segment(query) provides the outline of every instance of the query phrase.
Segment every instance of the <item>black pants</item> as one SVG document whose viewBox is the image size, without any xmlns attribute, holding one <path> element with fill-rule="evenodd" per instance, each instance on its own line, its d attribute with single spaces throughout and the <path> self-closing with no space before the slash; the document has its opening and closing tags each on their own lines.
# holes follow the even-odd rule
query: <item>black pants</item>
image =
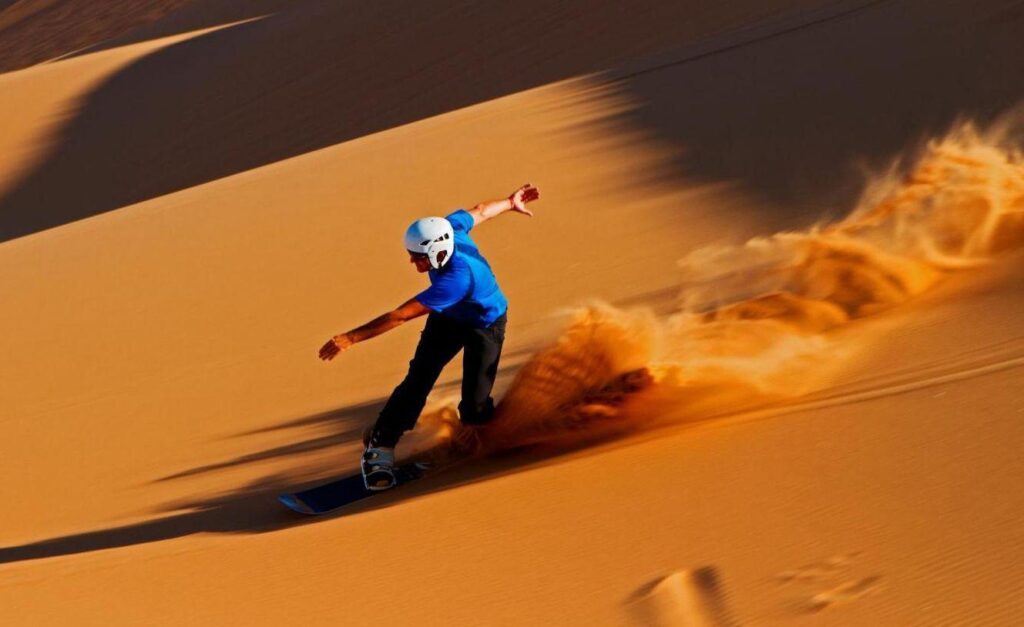
<svg viewBox="0 0 1024 627">
<path fill-rule="evenodd" d="M 463 363 L 462 398 L 459 408 L 461 421 L 466 424 L 478 425 L 488 423 L 494 416 L 494 403 L 491 394 L 496 375 L 508 317 L 505 313 L 489 327 L 481 329 L 432 312 L 428 318 L 407 375 L 394 391 L 381 412 L 371 434 L 370 441 L 375 446 L 394 447 L 404 432 L 413 428 L 424 406 L 428 395 L 444 367 L 460 350 L 464 350 Z"/>
</svg>

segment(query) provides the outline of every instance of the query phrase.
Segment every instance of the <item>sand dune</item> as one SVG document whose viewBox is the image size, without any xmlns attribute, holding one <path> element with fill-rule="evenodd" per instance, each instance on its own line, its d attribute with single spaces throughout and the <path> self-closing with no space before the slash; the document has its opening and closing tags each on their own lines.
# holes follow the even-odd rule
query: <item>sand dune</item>
<svg viewBox="0 0 1024 627">
<path fill-rule="evenodd" d="M 192 0 L 163 0 L 159 2 L 132 0 L 107 0 L 101 4 L 80 0 L 5 0 L 0 3 L 0 72 L 6 72 L 64 56 L 134 30 L 144 24 L 155 21 Z"/>
<path fill-rule="evenodd" d="M 499 3 L 487 10 L 469 5 L 397 2 L 300 2 L 257 20 L 192 39 L 141 58 L 84 95 L 72 118 L 48 139 L 49 157 L 0 200 L 0 236 L 8 239 L 162 195 L 375 132 L 562 79 L 601 70 L 629 58 L 674 48 L 757 17 L 811 4 L 808 0 L 794 0 L 770 10 L 753 1 L 731 4 L 727 11 L 654 2 L 627 7 L 617 3 L 563 5 L 544 2 Z M 258 16 L 249 10 L 218 11 L 222 3 L 201 9 L 233 23 Z M 212 27 L 213 19 L 185 21 L 186 26 Z"/>
<path fill-rule="evenodd" d="M 1012 624 L 1021 611 L 1020 397 L 1016 389 L 1024 359 L 1020 137 L 996 119 L 1019 103 L 1024 14 L 1010 1 L 713 3 L 399 3 L 314 2 L 189 3 L 138 29 L 93 13 L 100 4 L 20 1 L 0 9 L 93 15 L 89 47 L 70 58 L 0 74 L 0 287 L 5 334 L 0 372 L 0 498 L 12 505 L 0 520 L 0 620 L 5 624 L 261 624 L 297 622 L 432 624 Z M 400 302 L 422 286 L 405 261 L 398 237 L 408 220 L 506 193 L 527 180 L 545 190 L 534 220 L 503 217 L 476 235 L 512 301 L 499 419 L 474 445 L 482 456 L 342 514 L 302 525 L 275 503 L 274 494 L 351 470 L 361 434 L 403 372 L 418 333 L 412 324 L 323 364 L 315 356 L 323 340 Z M 434 394 L 423 426 L 441 430 L 458 386 L 454 363 Z M 10 25 L 22 42 L 40 22 Z"/>
</svg>

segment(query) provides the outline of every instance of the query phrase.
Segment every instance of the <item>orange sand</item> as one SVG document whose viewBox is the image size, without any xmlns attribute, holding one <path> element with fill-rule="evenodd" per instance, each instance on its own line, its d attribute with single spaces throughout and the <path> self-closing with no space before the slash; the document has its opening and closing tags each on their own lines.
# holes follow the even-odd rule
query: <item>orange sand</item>
<svg viewBox="0 0 1024 627">
<path fill-rule="evenodd" d="M 399 3 L 321 3 L 310 0 L 259 12 L 190 7 L 94 51 L 0 75 L 0 266 L 5 358 L 0 364 L 0 489 L 0 623 L 29 625 L 362 623 L 433 624 L 964 624 L 1012 624 L 1023 611 L 1021 460 L 1024 275 L 1019 254 L 1024 188 L 1017 138 L 992 122 L 1024 97 L 1010 77 L 1024 71 L 1024 23 L 1014 2 L 833 2 L 640 4 L 627 12 L 614 3 L 524 3 L 494 11 L 444 6 L 429 17 Z M 507 215 L 475 233 L 513 304 L 498 391 L 508 399 L 473 460 L 338 516 L 299 521 L 274 502 L 276 493 L 352 470 L 362 431 L 401 376 L 418 335 L 417 323 L 352 349 L 327 366 L 315 358 L 322 341 L 403 301 L 423 285 L 402 254 L 399 236 L 408 221 L 503 194 L 527 180 L 544 190 L 533 220 Z M 458 361 L 438 383 L 424 426 L 436 424 L 457 393 Z M 851 167 L 864 157 L 877 173 L 864 195 Z M 345 49 L 331 30 L 342 22 L 354 35 Z M 953 122 L 977 118 L 977 133 Z M 497 27 L 522 22 L 518 37 Z"/>
</svg>

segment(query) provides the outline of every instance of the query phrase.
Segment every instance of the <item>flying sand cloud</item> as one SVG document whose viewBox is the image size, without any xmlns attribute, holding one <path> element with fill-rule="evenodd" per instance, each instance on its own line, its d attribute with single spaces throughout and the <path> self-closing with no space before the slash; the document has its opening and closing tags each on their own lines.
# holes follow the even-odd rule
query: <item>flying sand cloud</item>
<svg viewBox="0 0 1024 627">
<path fill-rule="evenodd" d="M 452 447 L 459 455 L 552 441 L 574 444 L 656 425 L 654 402 L 670 403 L 673 415 L 695 421 L 806 393 L 807 375 L 813 367 L 838 356 L 828 333 L 857 319 L 892 308 L 927 291 L 951 272 L 977 267 L 1024 242 L 1024 162 L 1014 136 L 1020 116 L 1008 115 L 984 131 L 969 122 L 960 123 L 944 137 L 929 142 L 915 158 L 902 160 L 869 183 L 859 204 L 845 219 L 799 232 L 785 232 L 753 239 L 740 246 L 714 246 L 693 252 L 681 260 L 680 302 L 676 313 L 660 318 L 646 310 L 625 310 L 598 303 L 577 309 L 556 341 L 533 356 L 519 372 L 501 403 L 495 421 L 484 431 L 459 428 L 450 410 L 424 415 L 423 430 L 450 429 Z"/>
</svg>

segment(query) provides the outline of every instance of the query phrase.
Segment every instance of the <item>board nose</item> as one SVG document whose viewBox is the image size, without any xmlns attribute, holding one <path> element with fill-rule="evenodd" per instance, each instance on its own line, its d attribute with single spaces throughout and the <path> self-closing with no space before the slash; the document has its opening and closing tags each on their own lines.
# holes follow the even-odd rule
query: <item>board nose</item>
<svg viewBox="0 0 1024 627">
<path fill-rule="evenodd" d="M 310 515 L 317 514 L 310 507 L 292 494 L 279 495 L 278 500 L 290 509 L 299 513 Z"/>
</svg>

